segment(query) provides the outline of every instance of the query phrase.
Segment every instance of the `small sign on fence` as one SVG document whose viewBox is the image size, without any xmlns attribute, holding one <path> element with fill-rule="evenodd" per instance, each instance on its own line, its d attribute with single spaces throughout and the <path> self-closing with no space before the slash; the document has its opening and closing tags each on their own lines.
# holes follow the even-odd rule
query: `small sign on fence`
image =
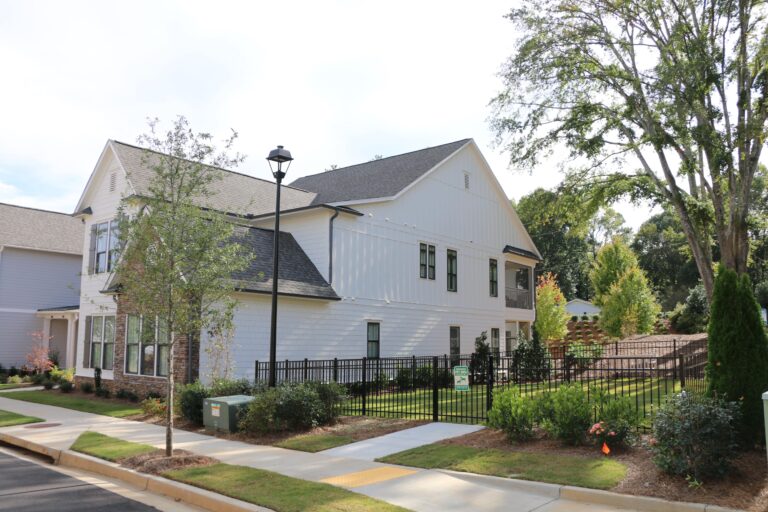
<svg viewBox="0 0 768 512">
<path fill-rule="evenodd" d="M 453 366 L 454 384 L 454 389 L 457 391 L 469 391 L 469 370 L 468 366 L 463 365 L 459 366 Z"/>
</svg>

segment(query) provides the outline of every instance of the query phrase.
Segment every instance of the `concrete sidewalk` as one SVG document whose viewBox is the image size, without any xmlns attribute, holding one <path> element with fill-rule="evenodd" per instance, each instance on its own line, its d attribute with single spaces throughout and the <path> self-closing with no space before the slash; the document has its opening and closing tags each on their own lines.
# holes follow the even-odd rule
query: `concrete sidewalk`
<svg viewBox="0 0 768 512">
<path fill-rule="evenodd" d="M 538 512 L 579 511 L 602 512 L 639 509 L 633 505 L 626 508 L 563 499 L 570 487 L 456 473 L 445 471 L 408 468 L 324 453 L 313 454 L 267 446 L 259 446 L 178 430 L 175 434 L 175 447 L 216 458 L 226 463 L 253 467 L 311 481 L 330 483 L 416 511 L 494 511 L 503 509 L 512 512 Z M 10 399 L 0 396 L 0 409 L 42 418 L 47 422 L 60 424 L 49 428 L 30 428 L 23 426 L 0 428 L 0 432 L 56 449 L 68 449 L 81 433 L 90 430 L 125 440 L 164 447 L 165 427 Z M 702 504 L 696 508 L 673 508 L 677 510 L 706 510 Z"/>
<path fill-rule="evenodd" d="M 471 425 L 444 423 L 430 423 L 416 427 L 411 428 L 374 438 L 345 445 L 320 452 L 325 455 L 372 461 L 378 458 L 410 449 L 478 431 L 486 427 L 478 425 Z"/>
</svg>

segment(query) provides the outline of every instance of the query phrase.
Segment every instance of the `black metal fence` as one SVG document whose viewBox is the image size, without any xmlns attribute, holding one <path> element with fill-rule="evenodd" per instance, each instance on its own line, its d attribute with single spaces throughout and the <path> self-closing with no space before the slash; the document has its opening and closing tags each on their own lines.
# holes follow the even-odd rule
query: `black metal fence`
<svg viewBox="0 0 768 512">
<path fill-rule="evenodd" d="M 525 395 L 552 391 L 565 383 L 578 383 L 589 393 L 600 392 L 615 396 L 629 396 L 643 417 L 649 418 L 667 395 L 681 391 L 703 392 L 705 388 L 704 373 L 707 353 L 674 350 L 670 355 L 654 356 L 603 355 L 599 357 L 541 357 L 532 362 L 515 357 L 513 353 L 494 354 L 482 359 L 472 355 L 419 356 L 398 358 L 278 361 L 276 365 L 277 382 L 332 381 L 345 385 L 350 398 L 344 403 L 342 414 L 387 417 L 400 417 L 438 421 L 473 423 L 485 421 L 493 402 L 493 392 L 516 384 Z M 454 385 L 454 370 L 455 366 L 467 366 L 469 375 L 469 389 L 459 390 Z M 267 383 L 269 363 L 256 361 L 255 381 Z"/>
</svg>

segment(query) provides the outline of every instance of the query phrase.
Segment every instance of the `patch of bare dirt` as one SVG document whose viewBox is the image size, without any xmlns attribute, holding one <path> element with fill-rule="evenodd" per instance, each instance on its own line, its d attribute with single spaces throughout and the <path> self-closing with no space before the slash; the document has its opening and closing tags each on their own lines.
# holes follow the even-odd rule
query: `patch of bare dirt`
<svg viewBox="0 0 768 512">
<path fill-rule="evenodd" d="M 705 481 L 700 487 L 692 486 L 682 477 L 669 475 L 659 470 L 652 461 L 652 455 L 641 440 L 636 446 L 609 455 L 627 466 L 627 476 L 621 483 L 611 490 L 618 493 L 662 498 L 668 500 L 711 504 L 754 512 L 768 512 L 768 468 L 765 451 L 753 450 L 740 454 L 734 462 L 734 469 L 729 475 L 721 479 Z M 532 452 L 547 453 L 555 457 L 559 455 L 569 455 L 593 458 L 602 456 L 595 446 L 569 447 L 543 437 L 540 433 L 535 440 L 523 443 L 511 443 L 503 432 L 495 429 L 485 429 L 468 435 L 442 441 L 443 444 L 461 445 L 484 449 L 495 449 L 513 452 Z"/>
<path fill-rule="evenodd" d="M 164 450 L 160 450 L 123 459 L 119 461 L 121 465 L 141 472 L 156 475 L 160 475 L 168 471 L 179 469 L 207 466 L 220 462 L 213 458 L 194 454 L 188 451 L 178 449 L 173 451 L 172 457 L 167 457 Z"/>
</svg>

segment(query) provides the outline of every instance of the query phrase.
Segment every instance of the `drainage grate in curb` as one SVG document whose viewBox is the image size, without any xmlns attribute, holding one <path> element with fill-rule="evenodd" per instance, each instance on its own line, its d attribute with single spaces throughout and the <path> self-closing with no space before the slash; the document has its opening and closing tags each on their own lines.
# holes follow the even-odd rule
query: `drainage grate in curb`
<svg viewBox="0 0 768 512">
<path fill-rule="evenodd" d="M 60 423 L 39 423 L 37 424 L 33 424 L 25 426 L 24 428 L 29 429 L 38 429 L 49 428 L 59 426 L 62 424 Z"/>
</svg>

